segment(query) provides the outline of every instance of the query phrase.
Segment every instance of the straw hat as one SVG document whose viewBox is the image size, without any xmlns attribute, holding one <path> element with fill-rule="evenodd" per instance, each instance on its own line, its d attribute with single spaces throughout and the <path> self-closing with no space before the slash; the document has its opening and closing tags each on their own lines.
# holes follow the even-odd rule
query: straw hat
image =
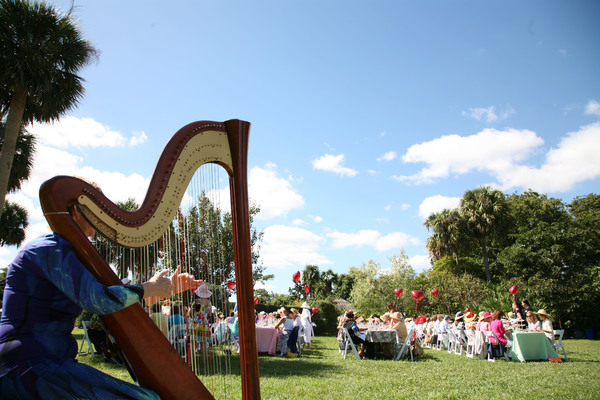
<svg viewBox="0 0 600 400">
<path fill-rule="evenodd" d="M 455 320 L 459 320 L 463 318 L 464 318 L 464 314 L 460 311 L 455 314 Z"/>
<path fill-rule="evenodd" d="M 402 320 L 402 316 L 400 312 L 394 312 L 389 315 L 391 319 L 400 320 Z"/>
<path fill-rule="evenodd" d="M 537 312 L 533 314 L 542 315 L 543 315 L 551 320 L 552 320 L 552 316 L 545 311 L 544 309 L 541 309 Z"/>
<path fill-rule="evenodd" d="M 471 311 L 465 315 L 465 322 L 470 323 L 468 322 L 473 322 L 477 317 L 477 315 Z"/>
</svg>

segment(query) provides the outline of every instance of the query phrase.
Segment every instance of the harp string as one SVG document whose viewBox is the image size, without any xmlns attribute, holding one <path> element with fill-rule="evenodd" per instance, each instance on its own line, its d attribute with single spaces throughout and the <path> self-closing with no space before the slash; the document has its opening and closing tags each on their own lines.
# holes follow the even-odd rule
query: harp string
<svg viewBox="0 0 600 400">
<path fill-rule="evenodd" d="M 179 265 L 182 272 L 190 273 L 207 283 L 211 291 L 210 304 L 226 318 L 233 309 L 230 304 L 230 292 L 226 285 L 227 279 L 235 279 L 227 274 L 226 263 L 232 262 L 227 260 L 224 253 L 227 248 L 231 249 L 231 244 L 226 244 L 219 226 L 231 224 L 230 220 L 224 220 L 225 214 L 230 218 L 229 205 L 223 201 L 222 194 L 227 183 L 227 172 L 217 164 L 206 164 L 199 168 L 191 180 L 181 205 L 171 225 L 155 243 L 137 248 L 127 248 L 98 237 L 95 244 L 99 252 L 104 255 L 121 280 L 127 278 L 134 283 L 140 283 L 149 279 L 160 270 L 167 269 L 172 273 Z M 182 316 L 189 319 L 186 345 L 180 352 L 188 365 L 216 398 L 228 398 L 230 394 L 242 389 L 229 387 L 240 382 L 230 379 L 232 372 L 232 354 L 236 354 L 236 347 L 231 342 L 225 325 L 221 326 L 221 331 L 212 332 L 218 336 L 213 338 L 210 331 L 197 331 L 191 323 L 195 317 L 195 307 L 198 296 L 188 291 L 161 301 L 161 311 L 165 312 L 165 319 L 159 319 L 158 328 L 168 336 L 168 317 L 174 305 L 178 305 Z M 147 313 L 152 313 L 148 306 Z"/>
</svg>

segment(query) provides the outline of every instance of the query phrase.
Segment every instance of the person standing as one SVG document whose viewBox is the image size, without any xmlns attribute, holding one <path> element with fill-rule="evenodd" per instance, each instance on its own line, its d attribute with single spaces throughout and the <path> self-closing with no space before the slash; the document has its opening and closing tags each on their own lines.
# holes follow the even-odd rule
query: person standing
<svg viewBox="0 0 600 400">
<path fill-rule="evenodd" d="M 313 335 L 313 331 L 312 314 L 308 305 L 305 301 L 301 306 L 302 310 L 301 317 L 301 324 L 303 328 L 304 340 L 308 349 L 311 347 L 311 339 Z"/>
</svg>

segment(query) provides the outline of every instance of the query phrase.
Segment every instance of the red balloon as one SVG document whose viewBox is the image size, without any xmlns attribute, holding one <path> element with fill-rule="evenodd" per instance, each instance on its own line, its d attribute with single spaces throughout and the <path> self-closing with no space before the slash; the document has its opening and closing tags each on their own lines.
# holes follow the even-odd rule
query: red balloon
<svg viewBox="0 0 600 400">
<path fill-rule="evenodd" d="M 305 285 L 304 288 L 305 293 L 308 294 L 310 290 L 308 285 Z"/>
<path fill-rule="evenodd" d="M 257 296 L 254 300 L 254 303 L 255 305 L 259 303 L 259 299 Z"/>
<path fill-rule="evenodd" d="M 436 289 L 434 290 L 432 290 L 431 293 L 434 297 L 437 297 L 439 293 L 440 292 Z"/>
<path fill-rule="evenodd" d="M 312 309 L 312 315 L 316 314 L 319 310 L 318 308 L 314 307 Z"/>
<path fill-rule="evenodd" d="M 398 289 L 394 289 L 394 294 L 395 292 L 396 297 L 400 297 L 403 293 L 403 289 L 401 288 L 396 288 Z"/>
<path fill-rule="evenodd" d="M 300 275 L 301 276 L 299 271 L 297 271 L 292 275 L 294 282 L 298 283 L 300 279 Z"/>
<path fill-rule="evenodd" d="M 470 308 L 467 307 L 464 312 L 464 314 L 466 314 L 470 312 Z"/>
<path fill-rule="evenodd" d="M 424 316 L 419 316 L 415 322 L 417 325 L 422 324 L 426 322 L 426 317 Z"/>
<path fill-rule="evenodd" d="M 509 293 L 513 295 L 515 295 L 518 291 L 519 288 L 518 285 L 513 285 L 513 286 L 509 288 Z"/>
<path fill-rule="evenodd" d="M 236 282 L 231 280 L 227 280 L 227 287 L 231 290 L 235 288 L 236 284 Z"/>
<path fill-rule="evenodd" d="M 417 302 L 421 300 L 424 296 L 424 294 L 422 291 L 414 290 L 411 293 L 411 295 Z"/>
</svg>

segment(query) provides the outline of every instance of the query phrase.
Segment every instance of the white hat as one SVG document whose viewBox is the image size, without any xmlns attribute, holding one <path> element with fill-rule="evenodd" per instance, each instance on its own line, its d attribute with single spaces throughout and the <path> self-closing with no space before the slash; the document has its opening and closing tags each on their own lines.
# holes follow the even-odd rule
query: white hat
<svg viewBox="0 0 600 400">
<path fill-rule="evenodd" d="M 203 284 L 199 286 L 194 293 L 198 296 L 202 298 L 207 298 L 211 296 L 212 294 L 213 293 L 209 290 L 207 285 L 205 284 Z"/>
<path fill-rule="evenodd" d="M 301 308 L 308 309 L 310 308 L 308 304 L 305 302 L 301 305 Z"/>
</svg>

